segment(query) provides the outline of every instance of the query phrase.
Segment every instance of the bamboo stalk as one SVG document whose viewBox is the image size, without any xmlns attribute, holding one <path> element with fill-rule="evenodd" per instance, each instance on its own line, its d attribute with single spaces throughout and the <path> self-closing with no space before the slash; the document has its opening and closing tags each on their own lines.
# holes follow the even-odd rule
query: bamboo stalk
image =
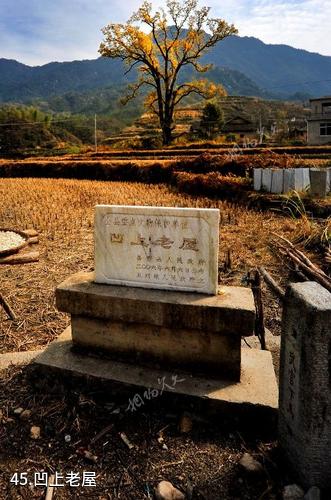
<svg viewBox="0 0 331 500">
<path fill-rule="evenodd" d="M 253 273 L 253 278 L 250 278 L 250 281 L 254 299 L 256 311 L 255 328 L 255 333 L 258 337 L 260 341 L 262 350 L 266 350 L 265 334 L 264 317 L 264 312 L 262 299 L 261 280 L 260 272 L 256 269 Z"/>
<path fill-rule="evenodd" d="M 326 289 L 331 292 L 331 280 L 329 276 L 325 273 L 317 266 L 301 251 L 296 248 L 290 241 L 283 237 L 277 234 L 273 233 L 280 241 L 274 241 L 274 244 L 277 249 L 279 253 L 289 258 L 306 276 L 322 285 Z"/>
<path fill-rule="evenodd" d="M 259 267 L 259 270 L 263 277 L 265 281 L 275 293 L 279 298 L 283 300 L 285 296 L 285 292 L 284 291 L 271 276 L 263 267 Z"/>
<path fill-rule="evenodd" d="M 12 321 L 16 321 L 17 319 L 17 318 L 14 312 L 10 306 L 1 293 L 0 294 L 0 307 L 1 305 L 8 316 Z"/>
<path fill-rule="evenodd" d="M 322 276 L 328 279 L 330 278 L 321 270 L 321 269 L 314 265 L 306 255 L 301 251 L 294 246 L 290 241 L 283 237 L 274 233 L 272 233 L 288 245 L 295 254 L 308 266 L 314 268 L 316 272 L 318 272 Z M 278 241 L 276 245 L 279 245 Z"/>
<path fill-rule="evenodd" d="M 331 292 L 331 280 L 327 279 L 322 276 L 318 274 L 312 269 L 308 266 L 302 262 L 294 255 L 289 252 L 288 255 L 291 259 L 293 261 L 297 264 L 313 279 L 318 282 L 323 286 L 329 291 Z"/>
</svg>

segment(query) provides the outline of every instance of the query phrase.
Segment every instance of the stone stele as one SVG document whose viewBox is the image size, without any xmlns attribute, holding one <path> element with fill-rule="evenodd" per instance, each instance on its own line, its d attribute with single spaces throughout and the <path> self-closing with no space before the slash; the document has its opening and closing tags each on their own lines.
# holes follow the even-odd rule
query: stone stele
<svg viewBox="0 0 331 500">
<path fill-rule="evenodd" d="M 172 208 L 141 206 L 117 206 L 97 205 L 95 209 L 95 283 L 193 292 L 216 294 L 218 281 L 219 209 Z"/>
<path fill-rule="evenodd" d="M 331 393 L 330 389 L 331 373 L 331 293 L 316 282 L 292 283 L 286 293 L 283 311 L 280 366 L 279 417 L 279 441 L 287 459 L 301 484 L 307 487 L 316 486 L 327 489 L 331 489 Z"/>
</svg>

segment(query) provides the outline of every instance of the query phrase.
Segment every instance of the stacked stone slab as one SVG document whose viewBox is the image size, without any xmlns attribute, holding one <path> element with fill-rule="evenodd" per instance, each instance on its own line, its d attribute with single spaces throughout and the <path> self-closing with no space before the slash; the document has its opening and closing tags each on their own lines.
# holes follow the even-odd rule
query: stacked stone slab
<svg viewBox="0 0 331 500">
<path fill-rule="evenodd" d="M 270 192 L 271 189 L 272 175 L 271 169 L 262 169 L 262 176 L 261 189 L 265 191 Z"/>
<path fill-rule="evenodd" d="M 294 168 L 295 176 L 295 190 L 298 191 L 307 191 L 310 187 L 310 180 L 309 169 L 307 168 L 296 168 L 295 170 Z"/>
<path fill-rule="evenodd" d="M 100 205 L 95 207 L 95 273 L 76 275 L 59 286 L 56 292 L 58 309 L 71 314 L 72 339 L 74 346 L 103 353 L 118 361 L 129 362 L 136 365 L 147 365 L 188 371 L 194 374 L 205 374 L 218 378 L 239 381 L 241 366 L 241 336 L 252 335 L 254 326 L 255 310 L 252 292 L 248 289 L 228 287 L 218 290 L 219 211 L 214 209 L 116 206 Z"/>
<path fill-rule="evenodd" d="M 263 169 L 259 168 L 254 170 L 253 174 L 254 186 L 254 191 L 261 191 L 261 190 L 275 194 L 286 194 L 294 190 L 300 192 L 309 190 L 314 196 L 325 197 L 331 190 L 331 168 L 323 169 L 295 168 L 282 169 L 270 168 Z"/>
<path fill-rule="evenodd" d="M 329 169 L 310 169 L 310 174 L 311 194 L 316 197 L 323 198 L 327 195 L 330 190 L 330 173 Z"/>
<path fill-rule="evenodd" d="M 210 296 L 202 294 L 143 289 L 129 287 L 95 284 L 93 273 L 80 273 L 71 277 L 59 286 L 56 291 L 56 302 L 59 310 L 71 314 L 72 339 L 74 346 L 88 350 L 102 353 L 118 360 L 128 361 L 135 364 L 144 364 L 168 368 L 184 369 L 194 374 L 206 374 L 213 377 L 239 381 L 241 362 L 241 336 L 249 336 L 253 334 L 255 315 L 255 308 L 251 290 L 241 287 L 220 287 L 218 295 Z"/>
<path fill-rule="evenodd" d="M 288 169 L 285 169 L 284 172 L 284 177 L 283 182 L 284 180 L 283 187 L 283 193 L 285 194 L 295 190 L 294 173 L 294 169 L 292 168 Z"/>
<path fill-rule="evenodd" d="M 299 192 L 308 190 L 310 186 L 309 168 L 295 168 L 290 175 L 292 175 L 292 179 L 290 181 L 290 185 L 294 185 L 294 190 Z"/>
<path fill-rule="evenodd" d="M 327 176 L 328 180 L 327 187 L 328 187 L 327 192 L 330 193 L 331 191 L 331 167 L 327 168 Z"/>
<path fill-rule="evenodd" d="M 254 188 L 255 191 L 260 191 L 262 186 L 262 175 L 263 169 L 259 168 L 255 168 L 253 172 L 253 176 Z"/>
<path fill-rule="evenodd" d="M 279 440 L 289 462 L 296 473 L 300 482 L 307 487 L 314 486 L 325 488 L 331 488 L 331 345 L 331 293 L 315 282 L 295 283 L 288 288 L 284 303 L 280 371 L 279 424 Z"/>
<path fill-rule="evenodd" d="M 180 387 L 165 386 L 164 390 L 194 398 L 214 411 L 214 407 L 233 409 L 234 404 L 241 411 L 259 413 L 273 418 L 277 404 L 277 385 L 270 352 L 254 349 L 241 349 L 241 337 L 252 335 L 255 321 L 255 308 L 252 290 L 241 287 L 218 287 L 219 211 L 214 209 L 192 209 L 157 207 L 96 206 L 95 211 L 95 273 L 80 273 L 69 278 L 56 289 L 56 300 L 58 309 L 71 315 L 71 325 L 35 362 L 40 365 L 100 378 L 125 385 L 154 388 L 159 391 L 159 380 L 165 377 L 172 379 L 174 374 L 182 374 Z"/>
<path fill-rule="evenodd" d="M 284 179 L 283 169 L 272 169 L 271 172 L 271 193 L 279 194 L 283 192 L 283 177 Z"/>
</svg>

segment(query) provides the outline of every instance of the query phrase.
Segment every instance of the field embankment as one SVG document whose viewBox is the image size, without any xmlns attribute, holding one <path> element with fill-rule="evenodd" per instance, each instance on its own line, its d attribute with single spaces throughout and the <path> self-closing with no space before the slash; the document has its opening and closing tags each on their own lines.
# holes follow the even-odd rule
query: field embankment
<svg viewBox="0 0 331 500">
<path fill-rule="evenodd" d="M 261 209 L 280 208 L 289 201 L 287 196 L 275 195 L 268 193 L 255 193 L 252 188 L 252 177 L 254 168 L 288 168 L 317 166 L 321 167 L 328 166 L 331 162 L 322 158 L 316 159 L 307 159 L 287 154 L 281 154 L 270 151 L 264 151 L 260 154 L 244 154 L 229 151 L 225 154 L 212 154 L 208 151 L 196 156 L 188 156 L 184 155 L 167 159 L 157 158 L 153 159 L 140 157 L 138 152 L 131 152 L 125 160 L 117 156 L 115 151 L 111 153 L 99 153 L 98 158 L 95 154 L 75 155 L 63 157 L 27 159 L 23 160 L 0 160 L 0 178 L 54 178 L 107 181 L 121 181 L 140 182 L 150 184 L 164 183 L 177 188 L 181 192 L 190 194 L 215 197 L 221 200 L 229 200 Z M 320 217 L 328 217 L 331 213 L 331 205 L 328 200 L 317 202 L 304 195 L 308 210 Z M 113 154 L 111 158 L 106 157 Z"/>
</svg>

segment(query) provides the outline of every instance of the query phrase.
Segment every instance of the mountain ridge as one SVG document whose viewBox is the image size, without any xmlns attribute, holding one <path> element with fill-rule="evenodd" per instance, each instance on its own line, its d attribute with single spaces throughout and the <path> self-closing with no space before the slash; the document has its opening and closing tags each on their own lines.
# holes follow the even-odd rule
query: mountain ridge
<svg viewBox="0 0 331 500">
<path fill-rule="evenodd" d="M 331 92 L 331 56 L 327 56 L 292 47 L 284 44 L 267 44 L 254 37 L 243 37 L 233 36 L 227 38 L 203 58 L 208 62 L 218 61 L 218 66 L 225 66 L 240 71 L 253 80 L 258 85 L 268 91 L 273 91 L 277 90 L 280 96 L 287 96 L 297 92 L 307 92 L 313 95 L 319 95 Z"/>
<path fill-rule="evenodd" d="M 260 44 L 267 47 L 282 47 L 292 49 L 295 51 L 301 52 L 309 54 L 323 58 L 331 58 L 331 54 L 329 55 L 320 54 L 320 53 L 296 47 L 283 43 L 276 43 L 278 44 L 268 43 L 264 42 L 258 38 L 253 36 L 242 36 L 234 35 L 227 38 L 232 39 L 251 40 Z M 55 60 L 42 64 L 33 65 L 18 61 L 16 59 L 8 58 L 0 58 L 0 62 L 2 60 L 15 62 L 30 68 L 38 68 L 52 64 L 60 64 L 78 62 L 89 62 L 94 61 L 102 57 L 93 58 L 79 59 L 75 59 L 63 61 L 59 61 Z M 224 43 L 225 39 L 222 43 Z"/>
<path fill-rule="evenodd" d="M 281 44 L 267 44 L 254 37 L 231 36 L 217 45 L 203 57 L 203 62 L 212 63 L 215 67 L 205 75 L 217 83 L 222 83 L 230 95 L 242 95 L 281 99 L 287 99 L 296 93 L 306 97 L 331 94 L 331 57 Z M 53 100 L 57 97 L 61 99 L 69 95 L 77 96 L 86 94 L 93 95 L 104 89 L 112 89 L 115 94 L 123 91 L 123 87 L 134 80 L 136 76 L 135 72 L 124 75 L 125 67 L 122 61 L 99 57 L 98 58 L 60 62 L 51 62 L 38 66 L 30 66 L 12 59 L 0 58 L 0 102 L 33 103 L 37 100 Z M 192 75 L 189 71 L 184 77 Z"/>
</svg>

